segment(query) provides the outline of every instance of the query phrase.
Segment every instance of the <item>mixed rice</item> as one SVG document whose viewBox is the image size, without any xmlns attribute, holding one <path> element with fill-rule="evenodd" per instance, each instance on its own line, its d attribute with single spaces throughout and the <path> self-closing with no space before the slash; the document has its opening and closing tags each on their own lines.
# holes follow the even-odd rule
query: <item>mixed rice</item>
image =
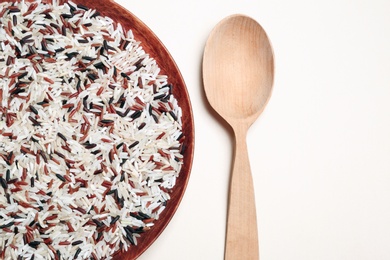
<svg viewBox="0 0 390 260">
<path fill-rule="evenodd" d="M 89 8 L 69 2 L 62 5 L 37 2 L 0 3 L 0 259 L 110 259 L 115 252 L 130 250 L 137 244 L 137 238 L 150 229 L 170 199 L 169 193 L 174 186 L 182 165 L 183 157 L 182 153 L 181 110 L 166 76 L 162 75 L 156 61 L 146 53 L 130 31 L 125 31 L 121 25 Z"/>
</svg>

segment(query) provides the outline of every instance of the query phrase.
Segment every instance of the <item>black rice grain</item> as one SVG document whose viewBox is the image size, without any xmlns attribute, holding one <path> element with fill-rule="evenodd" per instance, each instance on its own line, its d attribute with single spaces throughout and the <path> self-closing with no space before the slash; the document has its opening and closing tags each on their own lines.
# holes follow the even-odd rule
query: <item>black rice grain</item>
<svg viewBox="0 0 390 260">
<path fill-rule="evenodd" d="M 78 39 L 78 42 L 81 43 L 87 43 L 90 42 L 86 39 Z"/>
<path fill-rule="evenodd" d="M 88 73 L 86 76 L 90 79 L 90 81 L 94 82 L 97 78 L 98 80 L 98 76 L 96 74 L 92 73 Z"/>
<path fill-rule="evenodd" d="M 133 114 L 132 113 L 130 117 L 133 119 L 139 118 L 141 116 L 142 112 L 141 110 L 136 110 Z"/>
<path fill-rule="evenodd" d="M 130 149 L 133 148 L 139 144 L 139 141 L 137 141 L 133 142 L 128 148 Z"/>
<path fill-rule="evenodd" d="M 83 243 L 83 241 L 82 240 L 78 240 L 76 241 L 75 241 L 70 245 L 75 246 Z"/>
<path fill-rule="evenodd" d="M 103 233 L 101 232 L 99 232 L 96 240 L 97 242 L 101 240 L 103 237 Z"/>
<path fill-rule="evenodd" d="M 74 16 L 71 14 L 66 14 L 65 13 L 61 14 L 62 17 L 66 19 L 72 18 Z"/>
<path fill-rule="evenodd" d="M 32 112 L 37 115 L 38 113 L 38 111 L 34 106 L 30 105 L 29 107 Z"/>
<path fill-rule="evenodd" d="M 116 223 L 119 219 L 120 217 L 118 214 L 116 217 L 111 220 L 110 225 L 112 225 Z"/>
<path fill-rule="evenodd" d="M 65 155 L 57 151 L 54 151 L 54 153 L 60 157 L 60 158 L 65 159 Z"/>
<path fill-rule="evenodd" d="M 77 52 L 71 52 L 69 53 L 65 53 L 65 55 L 66 55 L 68 59 L 72 59 L 72 58 L 77 56 L 79 53 Z"/>
<path fill-rule="evenodd" d="M 99 63 L 95 63 L 94 66 L 95 68 L 100 69 L 104 69 L 105 67 L 104 63 L 102 62 L 97 62 Z"/>
<path fill-rule="evenodd" d="M 33 248 L 36 249 L 37 249 L 41 242 L 37 241 L 33 241 L 28 244 L 28 245 Z"/>
<path fill-rule="evenodd" d="M 102 227 L 104 224 L 98 220 L 96 219 L 92 219 L 92 220 L 96 225 L 98 228 Z"/>
<path fill-rule="evenodd" d="M 6 180 L 5 178 L 6 182 L 8 182 L 10 181 L 10 171 L 8 168 L 6 171 Z"/>
<path fill-rule="evenodd" d="M 81 9 L 85 11 L 88 11 L 89 9 L 89 8 L 81 4 L 77 4 L 77 8 Z"/>
<path fill-rule="evenodd" d="M 176 140 L 178 141 L 184 136 L 182 132 L 177 138 Z"/>
<path fill-rule="evenodd" d="M 36 120 L 36 119 L 31 116 L 28 117 L 29 119 L 33 124 L 33 126 L 41 126 L 41 123 Z"/>
<path fill-rule="evenodd" d="M 106 50 L 107 52 L 108 48 L 108 44 L 106 40 L 103 40 L 103 46 L 104 50 Z"/>
<path fill-rule="evenodd" d="M 8 228 L 14 225 L 15 222 L 12 221 L 8 223 L 0 226 L 0 229 Z"/>
<path fill-rule="evenodd" d="M 41 150 L 40 149 L 39 153 L 43 159 L 45 163 L 48 163 L 48 160 L 46 154 Z"/>
<path fill-rule="evenodd" d="M 101 122 L 100 123 L 105 125 L 112 124 L 115 122 L 112 120 L 107 119 L 103 119 L 99 121 Z"/>
<path fill-rule="evenodd" d="M 95 155 L 99 154 L 100 152 L 101 154 L 101 150 L 99 149 L 91 152 L 91 153 Z"/>
<path fill-rule="evenodd" d="M 166 95 L 167 94 L 164 93 L 154 96 L 153 100 L 154 99 L 155 100 L 159 100 L 165 97 Z"/>
<path fill-rule="evenodd" d="M 63 141 L 67 142 L 67 139 L 62 133 L 58 132 L 57 134 Z"/>
<path fill-rule="evenodd" d="M 144 219 L 149 219 L 152 218 L 148 215 L 144 213 L 140 212 L 138 212 L 138 215 L 142 217 Z"/>
<path fill-rule="evenodd" d="M 17 95 L 21 93 L 23 93 L 27 90 L 20 88 L 14 88 L 10 93 L 10 95 Z"/>
<path fill-rule="evenodd" d="M 114 189 L 110 190 L 108 193 L 107 191 L 107 195 L 115 194 L 116 191 L 117 193 L 117 189 Z"/>
<path fill-rule="evenodd" d="M 122 72 L 120 74 L 122 77 L 127 79 L 130 80 L 130 78 L 126 73 Z"/>
<path fill-rule="evenodd" d="M 124 229 L 126 233 L 126 238 L 134 245 L 133 233 L 134 229 L 129 226 L 125 226 L 127 227 L 124 227 Z"/>
<path fill-rule="evenodd" d="M 10 195 L 9 193 L 6 193 L 5 196 L 8 204 L 11 204 L 11 200 Z"/>
<path fill-rule="evenodd" d="M 9 13 L 16 13 L 20 12 L 20 9 L 18 8 L 11 8 L 13 9 L 9 8 Z"/>
<path fill-rule="evenodd" d="M 117 77 L 117 70 L 116 66 L 114 66 L 113 73 L 114 77 Z"/>
<path fill-rule="evenodd" d="M 173 111 L 169 111 L 169 113 L 174 120 L 177 121 L 178 119 L 174 112 Z"/>
<path fill-rule="evenodd" d="M 26 70 L 25 72 L 21 73 L 18 77 L 18 79 L 21 79 L 25 77 L 28 73 Z"/>
<path fill-rule="evenodd" d="M 59 174 L 55 174 L 57 175 L 55 176 L 63 182 L 66 182 L 66 179 L 62 176 L 64 175 Z"/>
<path fill-rule="evenodd" d="M 96 147 L 97 145 L 98 144 L 93 144 L 87 143 L 89 144 L 84 144 L 86 149 L 92 149 Z"/>
<path fill-rule="evenodd" d="M 77 259 L 81 251 L 81 248 L 78 248 L 75 254 L 74 259 Z"/>
<path fill-rule="evenodd" d="M 95 13 L 91 15 L 91 18 L 94 18 L 101 15 L 98 11 L 95 11 Z"/>
<path fill-rule="evenodd" d="M 8 185 L 5 179 L 1 176 L 0 177 L 0 183 L 3 189 L 6 190 L 8 187 Z"/>
<path fill-rule="evenodd" d="M 138 214 L 133 212 L 131 212 L 130 215 L 131 216 L 139 220 L 144 220 L 145 218 Z"/>
</svg>

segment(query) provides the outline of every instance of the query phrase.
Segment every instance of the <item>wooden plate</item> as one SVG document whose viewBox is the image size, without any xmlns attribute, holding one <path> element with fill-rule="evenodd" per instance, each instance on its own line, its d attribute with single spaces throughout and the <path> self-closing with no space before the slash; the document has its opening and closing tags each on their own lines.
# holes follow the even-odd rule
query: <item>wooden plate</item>
<svg viewBox="0 0 390 260">
<path fill-rule="evenodd" d="M 192 165 L 194 148 L 194 129 L 192 109 L 186 86 L 181 74 L 175 62 L 169 52 L 158 38 L 144 23 L 128 10 L 111 0 L 73 0 L 74 3 L 83 5 L 92 9 L 96 9 L 102 15 L 107 16 L 120 23 L 127 30 L 131 29 L 136 40 L 141 42 L 141 46 L 150 56 L 156 60 L 161 70 L 161 74 L 167 75 L 169 83 L 173 85 L 173 93 L 177 100 L 182 110 L 183 132 L 185 139 L 183 144 L 186 148 L 183 155 L 184 157 L 183 166 L 181 170 L 180 175 L 171 194 L 171 198 L 168 202 L 166 208 L 161 214 L 159 220 L 156 221 L 154 226 L 148 231 L 144 233 L 137 240 L 138 246 L 131 246 L 129 251 L 125 253 L 119 253 L 113 258 L 126 260 L 135 259 L 141 255 L 158 237 L 169 223 L 177 209 L 184 194 L 190 175 Z M 0 0 L 0 2 L 10 2 L 10 0 Z M 58 1 L 62 4 L 67 0 Z M 50 2 L 50 0 L 44 0 L 41 2 Z"/>
</svg>

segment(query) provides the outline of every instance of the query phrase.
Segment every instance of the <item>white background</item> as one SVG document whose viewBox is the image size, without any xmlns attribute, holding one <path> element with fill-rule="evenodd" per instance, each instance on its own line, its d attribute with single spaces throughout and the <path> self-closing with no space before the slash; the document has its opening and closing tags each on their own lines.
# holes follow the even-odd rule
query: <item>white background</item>
<svg viewBox="0 0 390 260">
<path fill-rule="evenodd" d="M 179 209 L 159 239 L 139 258 L 143 260 L 223 260 L 228 186 L 232 155 L 232 139 L 230 129 L 210 108 L 204 95 L 201 74 L 202 53 L 208 35 L 217 22 L 227 16 L 236 13 L 246 14 L 257 20 L 267 32 L 274 48 L 276 71 L 273 95 L 264 112 L 248 133 L 248 144 L 256 195 L 261 260 L 390 260 L 390 0 L 335 0 L 321 1 L 299 0 L 265 0 L 261 1 L 239 0 L 197 0 L 193 1 L 173 0 L 116 0 L 150 27 L 169 50 L 181 70 L 191 98 L 195 120 L 195 158 L 188 187 Z"/>
</svg>

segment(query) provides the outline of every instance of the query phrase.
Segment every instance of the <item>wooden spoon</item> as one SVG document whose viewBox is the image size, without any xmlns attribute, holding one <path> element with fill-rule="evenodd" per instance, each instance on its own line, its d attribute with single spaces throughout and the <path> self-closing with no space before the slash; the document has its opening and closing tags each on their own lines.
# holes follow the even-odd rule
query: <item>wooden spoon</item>
<svg viewBox="0 0 390 260">
<path fill-rule="evenodd" d="M 222 20 L 212 31 L 206 44 L 203 59 L 203 75 L 205 92 L 210 104 L 232 127 L 235 134 L 235 158 L 231 177 L 227 224 L 225 255 L 225 260 L 258 260 L 259 256 L 256 213 L 254 192 L 246 141 L 247 130 L 262 112 L 270 97 L 272 91 L 274 74 L 274 66 L 273 51 L 268 38 L 264 30 L 255 20 L 243 15 L 233 15 Z"/>
</svg>

